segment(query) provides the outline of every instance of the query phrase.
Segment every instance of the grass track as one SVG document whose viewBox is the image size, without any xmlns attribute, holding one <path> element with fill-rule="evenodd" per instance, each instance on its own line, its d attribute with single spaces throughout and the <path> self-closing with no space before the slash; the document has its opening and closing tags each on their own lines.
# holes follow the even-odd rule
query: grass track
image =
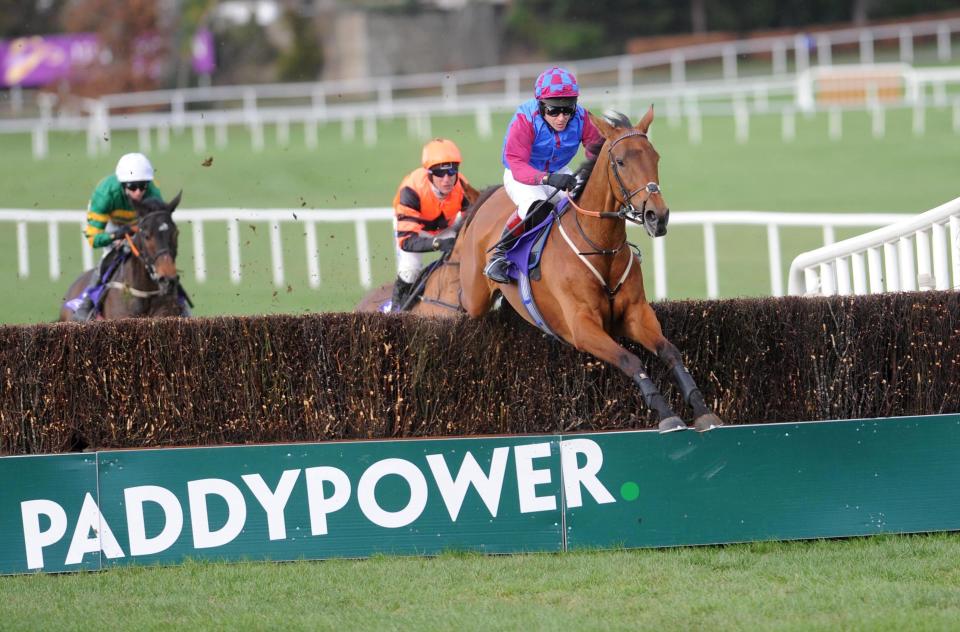
<svg viewBox="0 0 960 632">
<path fill-rule="evenodd" d="M 914 536 L 884 536 L 837 541 L 762 543 L 716 547 L 486 557 L 474 554 L 448 554 L 435 558 L 377 557 L 366 561 L 338 560 L 325 562 L 218 564 L 189 563 L 182 567 L 117 569 L 99 573 L 10 577 L 0 579 L 0 628 L 11 630 L 42 629 L 158 630 L 173 627 L 196 629 L 415 630 L 576 630 L 587 629 L 754 630 L 955 630 L 960 616 L 960 533 Z"/>
</svg>

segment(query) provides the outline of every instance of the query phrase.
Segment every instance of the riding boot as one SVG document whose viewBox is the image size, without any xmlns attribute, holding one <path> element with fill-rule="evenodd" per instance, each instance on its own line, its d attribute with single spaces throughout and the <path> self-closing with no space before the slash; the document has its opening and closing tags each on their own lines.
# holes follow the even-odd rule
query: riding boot
<svg viewBox="0 0 960 632">
<path fill-rule="evenodd" d="M 488 263 L 484 270 L 484 274 L 494 282 L 507 284 L 512 281 L 508 275 L 510 262 L 506 258 L 506 253 L 523 233 L 524 220 L 519 217 L 518 211 L 514 211 L 506 222 L 499 241 L 496 245 Z"/>
<path fill-rule="evenodd" d="M 80 304 L 74 312 L 71 318 L 72 321 L 83 322 L 90 320 L 93 314 L 94 304 L 92 297 L 87 293 Z M 84 291 L 89 293 L 89 288 Z"/>
<path fill-rule="evenodd" d="M 521 220 L 516 210 L 509 218 L 499 241 L 484 272 L 487 277 L 499 283 L 510 283 L 511 281 L 508 275 L 509 263 L 506 258 L 506 253 L 526 230 L 541 223 L 554 208 L 553 204 L 545 200 L 538 200 L 531 204 L 525 219 Z"/>
<path fill-rule="evenodd" d="M 390 312 L 399 312 L 407 298 L 412 288 L 413 283 L 409 283 L 398 277 L 397 278 L 394 285 L 391 303 Z"/>
</svg>

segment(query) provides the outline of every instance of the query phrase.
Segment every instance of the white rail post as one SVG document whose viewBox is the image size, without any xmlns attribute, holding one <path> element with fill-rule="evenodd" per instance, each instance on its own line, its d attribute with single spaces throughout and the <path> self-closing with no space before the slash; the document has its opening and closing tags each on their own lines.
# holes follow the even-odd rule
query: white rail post
<svg viewBox="0 0 960 632">
<path fill-rule="evenodd" d="M 475 111 L 475 124 L 477 133 L 480 138 L 485 139 L 491 138 L 492 132 L 492 123 L 491 112 L 489 106 L 484 104 L 477 107 Z"/>
<path fill-rule="evenodd" d="M 32 128 L 32 150 L 34 160 L 40 160 L 46 158 L 49 152 L 49 144 L 47 127 L 45 122 L 42 122 Z"/>
<path fill-rule="evenodd" d="M 708 298 L 717 298 L 718 294 L 718 274 L 717 267 L 716 246 L 715 225 L 711 222 L 707 222 L 703 224 L 705 251 L 705 259 L 707 283 L 707 292 Z"/>
<path fill-rule="evenodd" d="M 912 63 L 914 58 L 913 41 L 913 32 L 907 27 L 901 27 L 899 31 L 899 38 L 900 60 L 905 63 Z"/>
<path fill-rule="evenodd" d="M 868 249 L 867 254 L 869 274 L 869 279 L 870 293 L 875 294 L 884 292 L 885 281 L 884 276 L 883 264 L 879 248 L 873 247 Z"/>
<path fill-rule="evenodd" d="M 164 152 L 169 149 L 170 141 L 170 127 L 167 123 L 162 123 L 157 126 L 157 146 L 159 151 Z"/>
<path fill-rule="evenodd" d="M 726 80 L 735 80 L 737 77 L 737 51 L 735 45 L 725 45 L 722 50 L 722 56 L 723 78 Z"/>
<path fill-rule="evenodd" d="M 917 270 L 916 279 L 918 289 L 923 290 L 933 289 L 935 285 L 931 264 L 931 259 L 930 238 L 925 230 L 920 230 L 915 233 Z"/>
<path fill-rule="evenodd" d="M 321 274 L 320 263 L 316 231 L 316 222 L 312 220 L 308 220 L 305 224 L 306 232 L 307 263 L 308 275 L 308 281 L 311 288 L 318 288 L 321 284 Z"/>
<path fill-rule="evenodd" d="M 202 120 L 194 120 L 192 127 L 193 148 L 195 153 L 199 154 L 206 151 L 206 139 L 205 126 Z"/>
<path fill-rule="evenodd" d="M 193 239 L 192 250 L 194 262 L 194 268 L 195 278 L 198 283 L 205 282 L 207 277 L 204 237 L 203 220 L 196 219 L 192 221 L 192 235 Z"/>
<path fill-rule="evenodd" d="M 239 284 L 241 280 L 240 241 L 238 220 L 234 218 L 227 220 L 228 246 L 231 281 L 235 284 Z"/>
<path fill-rule="evenodd" d="M 290 131 L 289 133 L 290 124 L 289 117 L 283 116 L 277 119 L 276 124 L 276 141 L 279 147 L 285 147 L 289 146 Z"/>
<path fill-rule="evenodd" d="M 783 142 L 790 142 L 794 140 L 796 135 L 796 127 L 795 114 L 792 109 L 787 108 L 783 110 L 782 114 L 781 129 L 781 134 Z"/>
<path fill-rule="evenodd" d="M 344 116 L 341 121 L 341 139 L 345 142 L 352 142 L 355 137 L 355 120 L 353 116 Z"/>
<path fill-rule="evenodd" d="M 784 41 L 778 38 L 773 44 L 771 52 L 772 52 L 772 73 L 777 77 L 787 74 L 787 60 L 786 45 Z"/>
<path fill-rule="evenodd" d="M 821 284 L 821 293 L 825 296 L 834 296 L 837 292 L 834 265 L 832 262 L 825 262 L 820 264 L 819 263 Z"/>
<path fill-rule="evenodd" d="M 214 123 L 214 140 L 215 146 L 219 149 L 227 148 L 228 143 L 228 129 L 226 121 L 224 117 L 218 117 Z"/>
<path fill-rule="evenodd" d="M 830 140 L 837 141 L 842 138 L 842 113 L 839 107 L 833 107 L 829 109 L 828 120 L 828 135 Z"/>
<path fill-rule="evenodd" d="M 932 227 L 931 233 L 934 275 L 935 281 L 935 288 L 938 290 L 946 290 L 950 288 L 949 248 L 946 225 L 934 223 Z"/>
<path fill-rule="evenodd" d="M 49 260 L 49 274 L 51 280 L 57 280 L 61 277 L 59 236 L 58 225 L 57 221 L 49 221 L 47 225 L 48 229 Z"/>
<path fill-rule="evenodd" d="M 769 266 L 772 296 L 784 296 L 781 265 L 781 250 L 778 226 L 774 223 L 768 223 L 767 228 Z"/>
<path fill-rule="evenodd" d="M 832 66 L 832 55 L 831 42 L 828 36 L 819 33 L 816 38 L 817 56 L 818 64 L 822 66 Z"/>
<path fill-rule="evenodd" d="M 307 149 L 312 151 L 317 149 L 318 145 L 318 124 L 316 118 L 312 117 L 309 117 L 304 120 L 304 142 Z"/>
<path fill-rule="evenodd" d="M 859 295 L 865 295 L 868 293 L 867 274 L 865 264 L 865 256 L 863 252 L 856 252 L 851 255 L 851 259 L 853 280 L 853 293 Z"/>
<path fill-rule="evenodd" d="M 369 289 L 372 284 L 372 279 L 366 221 L 359 219 L 355 221 L 356 233 L 356 240 L 358 256 L 359 274 L 361 284 L 365 289 Z"/>
<path fill-rule="evenodd" d="M 148 153 L 152 150 L 151 143 L 151 135 L 150 128 L 148 124 L 143 123 L 138 126 L 138 148 L 141 153 Z"/>
<path fill-rule="evenodd" d="M 677 86 L 686 82 L 685 67 L 686 62 L 685 57 L 681 52 L 674 52 L 671 56 L 671 83 Z"/>
<path fill-rule="evenodd" d="M 911 237 L 900 237 L 898 241 L 898 257 L 900 265 L 900 289 L 903 291 L 915 291 L 917 288 L 917 276 L 913 243 Z"/>
<path fill-rule="evenodd" d="M 743 100 L 742 95 L 735 95 L 734 104 L 735 131 L 736 143 L 743 144 L 749 140 L 749 112 L 747 107 Z"/>
<path fill-rule="evenodd" d="M 688 123 L 688 138 L 690 143 L 694 145 L 699 145 L 702 141 L 702 120 L 696 101 L 687 102 L 686 108 Z"/>
<path fill-rule="evenodd" d="M 836 242 L 835 235 L 835 229 L 833 225 L 824 225 L 822 231 L 824 245 L 830 245 Z"/>
<path fill-rule="evenodd" d="M 953 279 L 951 287 L 955 289 L 960 288 L 960 217 L 954 216 L 949 218 L 950 245 L 952 264 Z"/>
<path fill-rule="evenodd" d="M 885 112 L 882 106 L 878 104 L 871 108 L 872 128 L 872 134 L 875 139 L 882 139 L 885 135 Z"/>
<path fill-rule="evenodd" d="M 283 257 L 283 246 L 281 236 L 280 220 L 274 219 L 270 225 L 270 236 L 271 258 L 273 273 L 273 282 L 275 286 L 282 287 L 284 282 L 285 275 Z"/>
<path fill-rule="evenodd" d="M 846 296 L 851 294 L 851 286 L 850 267 L 849 263 L 845 257 L 838 257 L 834 263 L 836 275 L 837 293 L 840 295 Z"/>
<path fill-rule="evenodd" d="M 873 37 L 872 32 L 866 29 L 860 31 L 859 37 L 860 63 L 865 65 L 874 64 L 874 56 Z"/>
<path fill-rule="evenodd" d="M 369 147 L 375 146 L 377 143 L 377 118 L 371 113 L 364 117 L 363 126 L 363 130 L 364 144 Z"/>
<path fill-rule="evenodd" d="M 946 62 L 951 59 L 951 36 L 950 27 L 945 23 L 940 23 L 937 28 L 937 48 L 939 61 Z"/>
<path fill-rule="evenodd" d="M 817 267 L 809 267 L 804 269 L 804 282 L 805 292 L 808 294 L 815 294 L 820 292 L 820 277 Z"/>
<path fill-rule="evenodd" d="M 665 240 L 662 238 L 652 238 L 653 245 L 654 265 L 655 297 L 659 300 L 666 299 L 668 295 L 667 282 L 667 268 L 665 250 Z"/>
<path fill-rule="evenodd" d="M 27 223 L 24 221 L 18 221 L 17 226 L 18 265 L 18 277 L 25 278 L 29 276 L 29 257 L 28 244 Z"/>
<path fill-rule="evenodd" d="M 802 33 L 796 35 L 794 38 L 795 62 L 795 71 L 798 75 L 809 68 L 809 51 L 808 36 Z"/>
<path fill-rule="evenodd" d="M 885 277 L 886 285 L 886 291 L 891 292 L 895 292 L 900 290 L 900 270 L 896 243 L 883 243 L 883 250 L 885 267 L 886 273 Z"/>
</svg>

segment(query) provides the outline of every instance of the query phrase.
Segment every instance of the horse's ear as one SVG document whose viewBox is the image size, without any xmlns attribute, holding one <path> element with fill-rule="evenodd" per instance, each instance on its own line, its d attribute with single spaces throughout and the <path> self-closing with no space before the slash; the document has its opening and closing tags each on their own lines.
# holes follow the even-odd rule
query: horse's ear
<svg viewBox="0 0 960 632">
<path fill-rule="evenodd" d="M 166 205 L 170 213 L 174 212 L 181 200 L 182 194 L 182 190 Z"/>
<path fill-rule="evenodd" d="M 645 134 L 648 133 L 649 128 L 654 118 L 654 107 L 652 103 L 648 110 L 636 126 L 636 129 Z"/>
<path fill-rule="evenodd" d="M 615 128 L 607 122 L 604 118 L 596 116 L 591 112 L 589 115 L 592 122 L 598 129 L 604 138 L 609 139 L 616 135 Z"/>
</svg>

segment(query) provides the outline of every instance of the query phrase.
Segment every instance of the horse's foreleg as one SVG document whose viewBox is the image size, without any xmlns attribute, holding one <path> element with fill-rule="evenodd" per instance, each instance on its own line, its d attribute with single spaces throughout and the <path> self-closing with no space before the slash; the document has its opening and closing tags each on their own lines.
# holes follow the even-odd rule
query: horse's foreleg
<svg viewBox="0 0 960 632">
<path fill-rule="evenodd" d="M 627 336 L 638 342 L 658 356 L 667 366 L 684 399 L 694 412 L 694 428 L 701 432 L 723 425 L 721 421 L 706 404 L 703 397 L 692 376 L 684 365 L 678 349 L 663 334 L 655 314 L 649 304 L 645 304 L 634 312 L 638 317 L 625 319 L 625 328 Z"/>
<path fill-rule="evenodd" d="M 702 432 L 710 430 L 723 424 L 719 418 L 706 404 L 702 394 L 688 370 L 684 365 L 678 349 L 664 337 L 661 346 L 656 354 L 663 360 L 670 370 L 673 379 L 679 388 L 685 401 L 690 405 L 694 413 L 694 426 L 696 430 Z"/>
<path fill-rule="evenodd" d="M 686 429 L 686 425 L 673 411 L 662 394 L 650 378 L 640 359 L 615 341 L 603 330 L 602 325 L 585 314 L 570 325 L 571 343 L 579 350 L 584 351 L 620 369 L 637 384 L 647 406 L 657 414 L 659 431 L 666 432 Z"/>
</svg>

